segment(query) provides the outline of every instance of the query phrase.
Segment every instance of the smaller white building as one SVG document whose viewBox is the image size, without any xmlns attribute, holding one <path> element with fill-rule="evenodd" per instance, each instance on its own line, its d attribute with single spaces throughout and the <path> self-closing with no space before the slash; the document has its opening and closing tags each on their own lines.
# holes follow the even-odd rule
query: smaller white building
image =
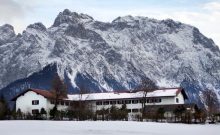
<svg viewBox="0 0 220 135">
<path fill-rule="evenodd" d="M 54 106 L 54 97 L 52 93 L 48 91 L 44 90 L 34 89 L 27 89 L 27 90 L 20 94 L 11 100 L 16 101 L 16 111 L 18 111 L 20 109 L 22 113 L 27 114 L 29 113 L 32 114 L 40 113 L 40 111 L 43 107 L 47 113 L 48 115 L 49 113 L 49 112 Z M 59 111 L 60 110 L 66 110 L 70 104 L 70 102 L 67 98 L 67 100 L 60 100 L 57 107 Z"/>
<path fill-rule="evenodd" d="M 183 105 L 187 97 L 183 89 L 179 88 L 171 88 L 167 89 L 162 89 L 156 90 L 152 92 L 148 92 L 145 97 L 145 91 L 128 92 L 130 91 L 120 92 L 110 92 L 102 93 L 78 94 L 68 95 L 68 98 L 60 100 L 58 104 L 57 108 L 64 111 L 68 109 L 72 104 L 80 101 L 86 101 L 93 112 L 103 109 L 110 109 L 113 105 L 119 108 L 121 108 L 123 104 L 126 104 L 128 111 L 129 119 L 133 119 L 136 115 L 140 115 L 143 108 L 143 101 L 146 101 L 145 107 L 159 106 L 174 105 Z M 26 113 L 34 114 L 39 113 L 42 107 L 46 110 L 47 114 L 49 114 L 49 112 L 54 106 L 53 94 L 48 91 L 44 90 L 34 89 L 28 89 L 14 98 L 13 101 L 16 101 L 16 110 L 20 109 L 22 113 L 28 114 Z"/>
</svg>

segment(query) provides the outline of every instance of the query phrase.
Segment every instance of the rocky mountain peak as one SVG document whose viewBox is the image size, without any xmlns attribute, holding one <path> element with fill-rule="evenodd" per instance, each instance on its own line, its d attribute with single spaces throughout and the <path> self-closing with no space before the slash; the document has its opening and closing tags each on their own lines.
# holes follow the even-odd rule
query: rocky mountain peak
<svg viewBox="0 0 220 135">
<path fill-rule="evenodd" d="M 8 29 L 14 31 L 14 27 L 12 25 L 8 24 L 5 24 L 1 26 L 0 27 L 1 31 L 3 29 Z"/>
<path fill-rule="evenodd" d="M 10 24 L 6 24 L 2 26 L 0 26 L 0 45 L 8 42 L 13 39 L 16 35 L 14 31 L 14 30 L 13 26 L 9 25 Z"/>
<path fill-rule="evenodd" d="M 85 14 L 80 13 L 82 14 L 75 13 L 77 12 L 72 12 L 68 9 L 63 10 L 65 11 L 59 13 L 59 14 L 56 18 L 53 25 L 55 27 L 59 26 L 60 24 L 64 24 L 64 23 L 68 24 L 72 24 L 83 23 L 81 24 L 92 21 L 94 19 L 90 16 Z"/>
<path fill-rule="evenodd" d="M 118 17 L 112 21 L 113 23 L 122 22 L 134 21 L 135 19 L 136 18 L 130 15 L 127 16 L 122 17 Z"/>
<path fill-rule="evenodd" d="M 48 29 L 40 22 L 32 24 L 27 27 L 28 28 L 34 29 L 42 31 L 46 31 Z"/>
</svg>

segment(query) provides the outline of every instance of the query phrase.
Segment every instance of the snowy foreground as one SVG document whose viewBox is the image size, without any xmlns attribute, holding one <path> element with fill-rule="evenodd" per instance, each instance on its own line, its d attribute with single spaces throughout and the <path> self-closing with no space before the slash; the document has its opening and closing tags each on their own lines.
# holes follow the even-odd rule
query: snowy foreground
<svg viewBox="0 0 220 135">
<path fill-rule="evenodd" d="M 100 121 L 83 121 L 79 122 L 75 121 L 0 121 L 0 135 L 57 135 L 112 135 L 215 135 L 219 134 L 220 129 L 220 125 L 198 125 L 176 124 L 160 123 L 142 122 L 123 122 L 119 121 L 115 122 L 107 121 L 104 122 Z"/>
</svg>

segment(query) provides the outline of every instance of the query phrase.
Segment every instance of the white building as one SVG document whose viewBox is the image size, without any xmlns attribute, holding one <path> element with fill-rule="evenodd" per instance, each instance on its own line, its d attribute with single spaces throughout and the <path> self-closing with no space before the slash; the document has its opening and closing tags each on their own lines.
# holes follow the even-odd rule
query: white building
<svg viewBox="0 0 220 135">
<path fill-rule="evenodd" d="M 68 95 L 68 98 L 60 100 L 58 106 L 58 110 L 67 110 L 69 106 L 80 101 L 85 101 L 90 104 L 88 105 L 90 106 L 92 111 L 95 112 L 102 109 L 107 109 L 114 105 L 115 106 L 119 108 L 124 104 L 126 104 L 129 114 L 129 118 L 132 119 L 135 115 L 139 115 L 141 114 L 142 104 L 143 99 L 146 99 L 146 108 L 153 105 L 155 106 L 178 105 L 182 105 L 185 103 L 185 99 L 187 99 L 187 97 L 183 89 L 179 88 L 171 88 L 169 89 L 161 89 L 150 92 L 147 93 L 146 98 L 144 95 L 144 91 L 128 92 L 129 91 L 123 92 L 117 92 L 95 93 L 85 94 L 79 95 L 81 94 Z M 16 110 L 20 109 L 22 113 L 30 113 L 34 114 L 38 112 L 40 112 L 41 108 L 44 108 L 48 114 L 50 110 L 54 107 L 54 99 L 52 94 L 48 91 L 44 90 L 32 89 L 28 89 L 14 98 L 13 101 L 16 101 Z"/>
<path fill-rule="evenodd" d="M 27 89 L 27 90 L 20 94 L 11 100 L 16 101 L 16 110 L 17 112 L 19 108 L 24 114 L 30 113 L 32 114 L 39 113 L 42 107 L 43 108 L 44 108 L 48 115 L 49 113 L 49 112 L 54 106 L 53 100 L 51 99 L 54 99 L 53 96 L 54 98 L 53 94 L 48 91 L 44 90 L 34 89 Z M 57 107 L 59 111 L 60 110 L 65 110 L 67 109 L 69 104 L 66 103 L 67 101 L 68 103 L 71 101 L 66 100 L 66 102 L 64 103 L 65 100 L 62 100 L 62 102 L 60 101 Z"/>
</svg>

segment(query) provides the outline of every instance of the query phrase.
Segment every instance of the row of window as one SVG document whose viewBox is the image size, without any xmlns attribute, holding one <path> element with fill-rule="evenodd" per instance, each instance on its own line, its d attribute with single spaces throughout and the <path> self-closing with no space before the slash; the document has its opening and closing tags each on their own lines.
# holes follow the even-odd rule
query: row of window
<svg viewBox="0 0 220 135">
<path fill-rule="evenodd" d="M 134 112 L 132 113 L 141 112 L 141 109 L 128 109 L 127 110 L 129 113 Z M 32 112 L 32 114 L 39 114 L 40 113 L 38 109 L 33 109 Z"/>
<path fill-rule="evenodd" d="M 72 103 L 68 101 L 58 101 L 57 105 L 62 105 L 65 106 L 63 105 L 68 106 L 72 106 Z M 53 100 L 50 101 L 51 104 L 55 104 L 55 101 Z"/>
<path fill-rule="evenodd" d="M 97 100 L 96 105 L 108 105 L 123 104 L 135 104 L 142 103 L 142 100 L 116 100 L 118 101 L 114 100 L 112 101 L 98 101 Z M 159 103 L 163 101 L 159 98 L 154 98 L 156 99 L 147 99 L 146 102 L 149 103 Z M 72 104 L 71 102 L 67 101 L 58 101 L 57 105 L 62 105 L 71 106 Z M 39 104 L 39 100 L 32 100 L 32 105 L 37 105 Z M 50 100 L 51 104 L 55 104 L 55 101 L 51 100 L 51 102 Z M 179 102 L 178 98 L 176 98 L 176 102 L 178 103 Z"/>
<path fill-rule="evenodd" d="M 114 100 L 112 101 L 98 101 L 97 100 L 96 105 L 108 105 L 123 104 L 135 104 L 142 103 L 142 100 Z M 163 101 L 159 98 L 154 98 L 156 99 L 147 99 L 146 102 L 149 103 L 159 103 Z"/>
<path fill-rule="evenodd" d="M 145 102 L 150 103 L 160 103 L 162 100 L 159 98 L 155 98 L 157 99 L 147 99 L 147 101 Z"/>
<path fill-rule="evenodd" d="M 141 109 L 128 109 L 127 108 L 128 112 L 133 112 L 133 113 L 137 112 L 141 112 Z"/>
<path fill-rule="evenodd" d="M 72 105 L 72 103 L 68 101 L 58 101 L 57 105 L 64 105 L 68 106 Z M 32 100 L 32 105 L 39 105 L 39 100 Z M 55 104 L 55 101 L 51 100 L 50 102 L 51 104 Z"/>
</svg>

